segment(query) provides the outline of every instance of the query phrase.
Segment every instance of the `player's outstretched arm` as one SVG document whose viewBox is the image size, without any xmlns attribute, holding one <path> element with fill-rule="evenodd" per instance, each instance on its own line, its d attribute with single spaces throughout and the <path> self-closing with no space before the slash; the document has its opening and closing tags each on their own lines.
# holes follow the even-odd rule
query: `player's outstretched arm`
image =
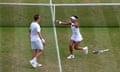
<svg viewBox="0 0 120 72">
<path fill-rule="evenodd" d="M 71 21 L 67 21 L 65 22 L 58 20 L 56 20 L 56 23 L 58 23 L 62 25 L 71 25 Z"/>
</svg>

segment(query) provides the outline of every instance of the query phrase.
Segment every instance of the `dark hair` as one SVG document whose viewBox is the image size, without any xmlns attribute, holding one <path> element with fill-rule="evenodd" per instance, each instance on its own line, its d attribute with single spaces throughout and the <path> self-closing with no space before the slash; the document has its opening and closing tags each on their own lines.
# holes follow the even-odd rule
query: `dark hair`
<svg viewBox="0 0 120 72">
<path fill-rule="evenodd" d="M 73 16 L 77 19 L 80 17 L 77 16 Z"/>
<path fill-rule="evenodd" d="M 40 15 L 39 14 L 35 14 L 37 15 L 34 15 L 34 19 L 35 21 L 39 19 Z"/>
</svg>

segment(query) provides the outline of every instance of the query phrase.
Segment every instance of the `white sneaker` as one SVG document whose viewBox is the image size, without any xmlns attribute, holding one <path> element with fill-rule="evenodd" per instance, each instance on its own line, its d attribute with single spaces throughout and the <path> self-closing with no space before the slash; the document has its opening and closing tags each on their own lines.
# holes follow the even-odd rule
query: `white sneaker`
<svg viewBox="0 0 120 72">
<path fill-rule="evenodd" d="M 87 55 L 88 53 L 88 47 L 87 46 L 83 48 L 84 53 Z"/>
<path fill-rule="evenodd" d="M 33 68 L 37 68 L 37 63 L 32 60 L 30 60 L 30 64 L 31 64 Z"/>
<path fill-rule="evenodd" d="M 70 55 L 66 58 L 69 59 L 74 59 L 76 57 L 74 55 Z"/>
<path fill-rule="evenodd" d="M 43 65 L 41 64 L 37 64 L 37 67 L 41 67 Z"/>
</svg>

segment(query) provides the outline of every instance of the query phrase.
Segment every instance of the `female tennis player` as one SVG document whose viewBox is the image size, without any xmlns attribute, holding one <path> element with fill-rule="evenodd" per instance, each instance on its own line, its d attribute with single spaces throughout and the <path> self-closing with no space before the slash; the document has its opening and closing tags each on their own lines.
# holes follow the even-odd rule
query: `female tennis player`
<svg viewBox="0 0 120 72">
<path fill-rule="evenodd" d="M 80 47 L 80 43 L 83 39 L 82 35 L 81 35 L 79 27 L 78 18 L 77 16 L 71 16 L 70 19 L 70 21 L 67 21 L 63 22 L 65 21 L 56 20 L 56 22 L 62 25 L 70 25 L 71 26 L 72 34 L 69 44 L 69 48 L 70 54 L 67 58 L 68 59 L 74 59 L 75 57 L 75 55 L 73 53 L 73 47 L 74 45 L 74 49 L 77 50 L 83 50 L 85 54 L 88 54 L 88 47 L 87 46 L 85 47 Z"/>
</svg>

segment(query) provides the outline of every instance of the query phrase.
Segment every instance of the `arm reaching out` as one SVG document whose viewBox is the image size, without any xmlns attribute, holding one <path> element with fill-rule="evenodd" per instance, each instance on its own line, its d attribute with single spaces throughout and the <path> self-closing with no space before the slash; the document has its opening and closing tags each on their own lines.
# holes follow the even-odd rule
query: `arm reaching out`
<svg viewBox="0 0 120 72">
<path fill-rule="evenodd" d="M 71 25 L 71 21 L 68 21 L 64 22 L 59 20 L 56 20 L 56 22 L 62 25 Z"/>
</svg>

